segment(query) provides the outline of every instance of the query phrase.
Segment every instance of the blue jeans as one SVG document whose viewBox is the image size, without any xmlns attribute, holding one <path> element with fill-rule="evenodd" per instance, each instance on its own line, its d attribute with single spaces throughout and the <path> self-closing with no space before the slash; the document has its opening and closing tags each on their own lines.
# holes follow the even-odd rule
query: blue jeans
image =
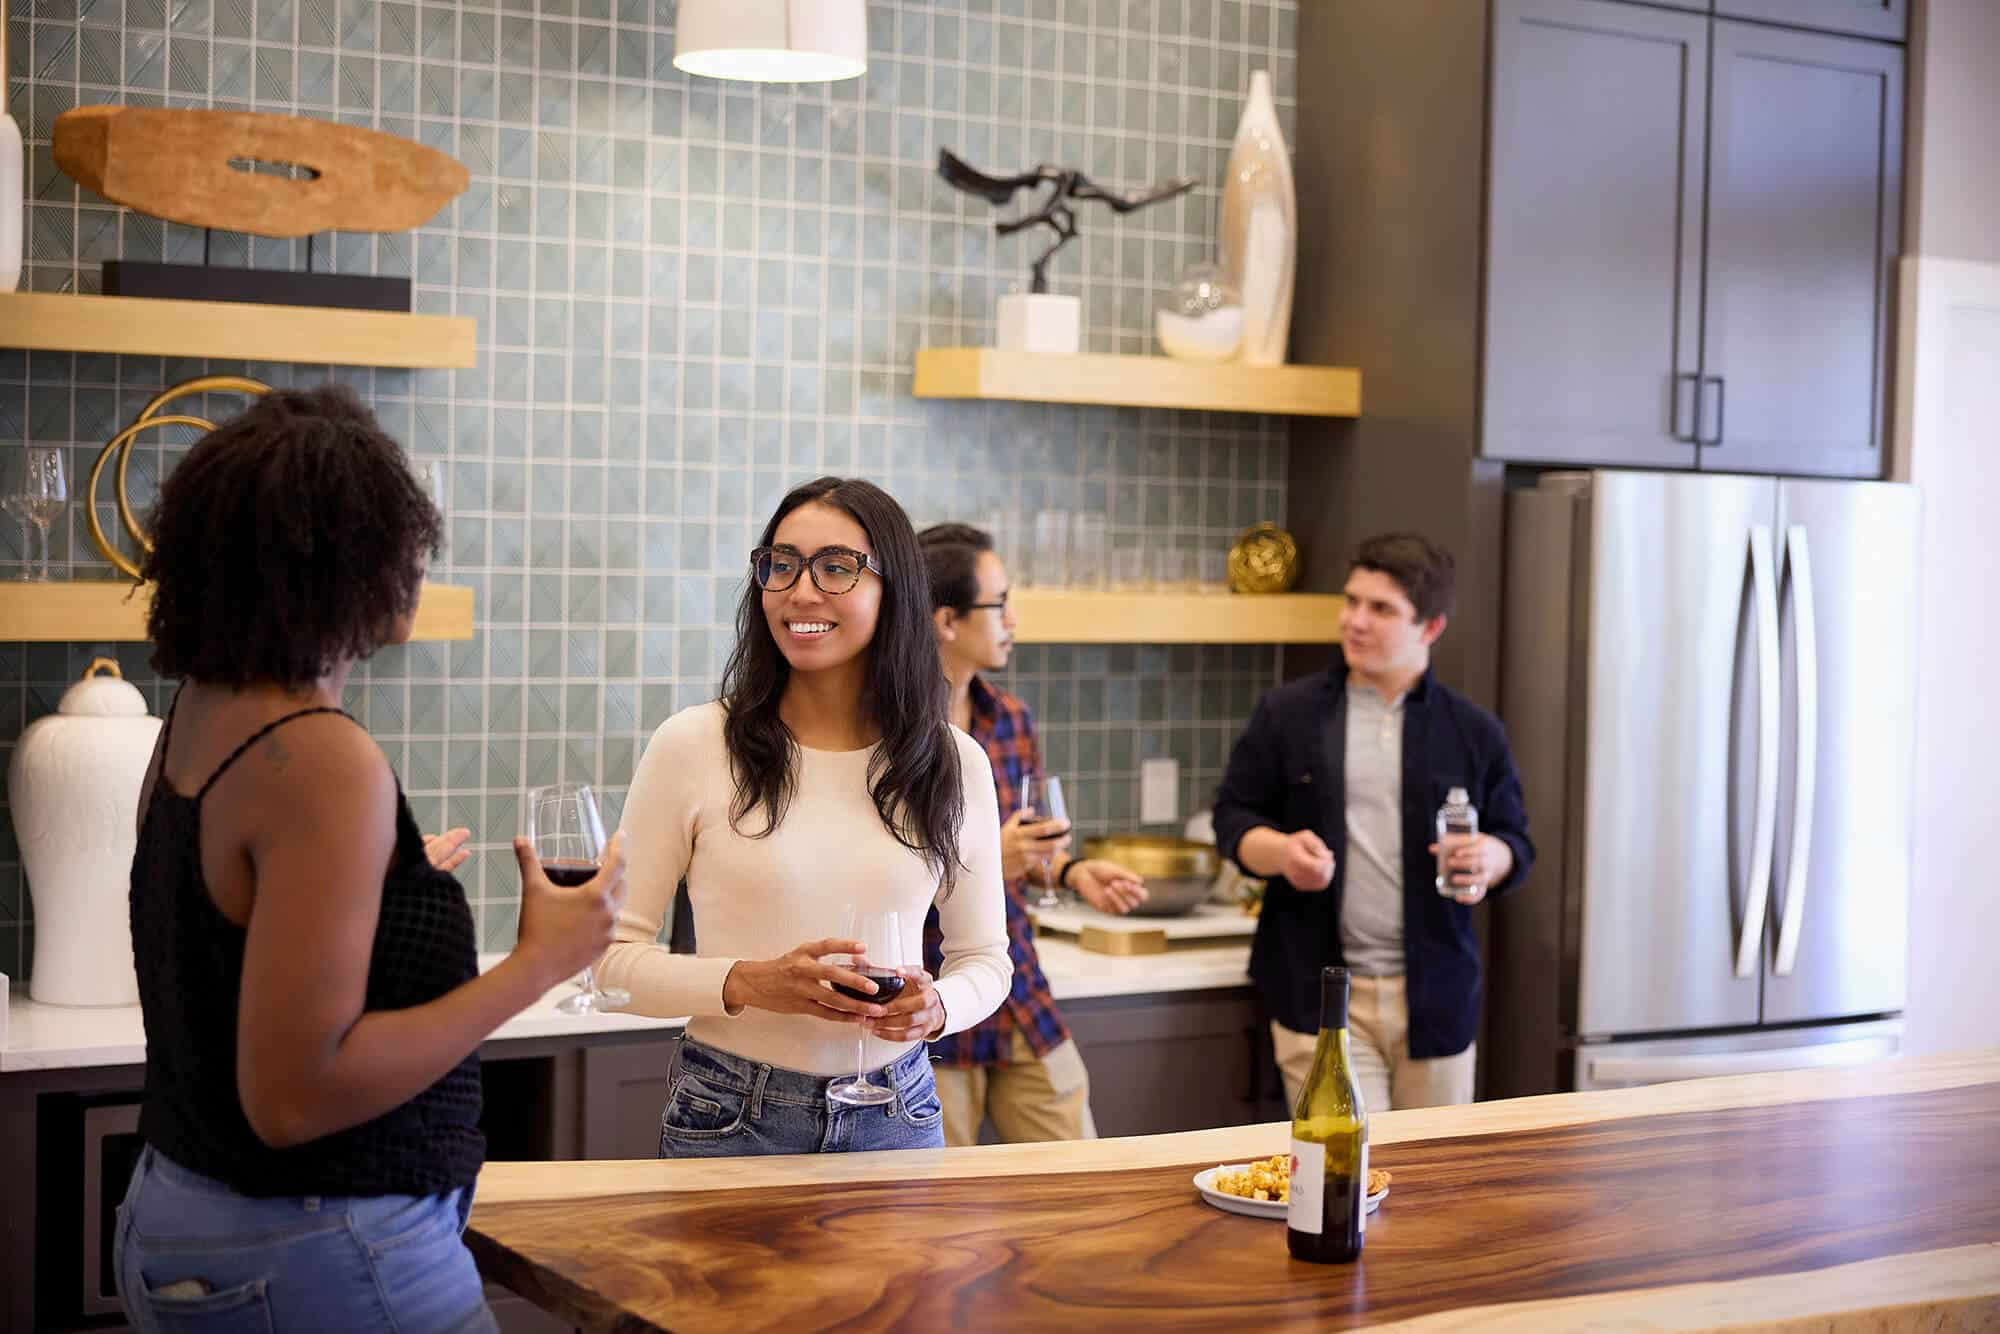
<svg viewBox="0 0 2000 1334">
<path fill-rule="evenodd" d="M 857 1107 L 828 1102 L 826 1091 L 831 1079 L 749 1060 L 684 1037 L 670 1068 L 670 1093 L 662 1116 L 661 1158 L 692 1158 L 944 1147 L 943 1115 L 925 1045 L 918 1045 L 887 1068 L 870 1072 L 870 1081 L 895 1089 L 896 1097 L 886 1104 Z"/>
<path fill-rule="evenodd" d="M 439 1195 L 250 1198 L 173 1162 L 150 1146 L 144 1149 L 119 1212 L 114 1251 L 117 1286 L 127 1317 L 140 1334 L 227 1334 L 317 1332 L 332 1334 L 467 1334 L 497 1331 L 475 1265 L 460 1236 L 472 1200 L 469 1188 Z"/>
</svg>

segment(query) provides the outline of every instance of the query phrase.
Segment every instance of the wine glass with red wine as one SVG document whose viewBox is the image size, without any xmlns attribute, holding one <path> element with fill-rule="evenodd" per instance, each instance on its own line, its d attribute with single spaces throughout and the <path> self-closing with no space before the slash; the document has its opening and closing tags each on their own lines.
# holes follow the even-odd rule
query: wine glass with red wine
<svg viewBox="0 0 2000 1334">
<path fill-rule="evenodd" d="M 1060 778 L 1040 773 L 1030 773 L 1024 778 L 1021 790 L 1021 805 L 1024 812 L 1037 817 L 1039 823 L 1047 826 L 1050 832 L 1043 837 L 1058 840 L 1071 826 Z M 1043 871 L 1043 887 L 1035 906 L 1045 909 L 1057 908 L 1062 903 L 1054 877 L 1054 852 L 1032 854 Z"/>
<path fill-rule="evenodd" d="M 849 908 L 845 931 L 847 937 L 864 945 L 862 953 L 849 958 L 846 965 L 875 983 L 878 989 L 873 993 L 835 983 L 835 990 L 853 999 L 885 1005 L 899 997 L 909 981 L 901 972 L 905 957 L 900 915 L 894 911 L 866 911 Z M 852 1106 L 882 1105 L 894 1100 L 894 1089 L 869 1081 L 865 1055 L 867 1032 L 857 1025 L 855 1077 L 836 1080 L 827 1089 L 828 1100 Z"/>
<path fill-rule="evenodd" d="M 526 834 L 544 873 L 553 884 L 571 887 L 582 886 L 597 874 L 606 838 L 593 790 L 587 784 L 558 784 L 531 788 L 524 803 Z M 606 1011 L 630 1004 L 630 994 L 622 989 L 600 989 L 595 984 L 593 968 L 585 968 L 580 979 L 581 991 L 558 1002 L 555 1008 L 566 1014 Z"/>
</svg>

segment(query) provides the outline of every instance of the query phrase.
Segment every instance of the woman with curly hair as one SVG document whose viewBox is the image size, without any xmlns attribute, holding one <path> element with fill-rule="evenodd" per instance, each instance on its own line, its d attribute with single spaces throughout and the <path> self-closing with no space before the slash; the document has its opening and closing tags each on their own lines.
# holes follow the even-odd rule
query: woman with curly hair
<svg viewBox="0 0 2000 1334">
<path fill-rule="evenodd" d="M 119 1214 L 114 1257 L 122 1304 L 139 1331 L 264 1328 L 282 1331 L 493 1330 L 479 1277 L 460 1236 L 484 1150 L 477 1044 L 496 1027 L 582 967 L 607 943 L 624 886 L 616 842 L 594 881 L 570 890 L 550 884 L 524 842 L 516 842 L 523 880 L 518 944 L 500 966 L 478 975 L 472 915 L 457 880 L 432 863 L 387 757 L 338 704 L 354 663 L 409 637 L 425 567 L 442 523 L 394 444 L 350 390 L 274 391 L 199 441 L 163 484 L 144 576 L 155 586 L 148 624 L 159 672 L 183 679 L 144 782 L 131 884 L 132 935 L 148 1044 L 140 1158 Z"/>
<path fill-rule="evenodd" d="M 632 893 L 599 972 L 603 983 L 627 988 L 639 1013 L 692 1016 L 672 1066 L 660 1148 L 664 1157 L 943 1147 L 942 1115 L 924 1041 L 984 1020 L 1007 994 L 1011 974 L 1002 900 L 997 804 L 991 770 L 977 744 L 947 721 L 947 687 L 933 637 L 927 570 L 907 515 L 889 495 L 867 481 L 827 477 L 797 487 L 782 500 L 753 552 L 721 700 L 680 712 L 660 725 L 643 754 L 623 811 Z M 937 977 L 911 966 L 894 1000 L 837 956 L 863 950 L 842 928 L 843 909 L 898 913 L 905 959 L 919 960 L 925 914 L 935 901 L 942 927 L 942 963 Z M 672 955 L 653 944 L 680 881 L 686 879 L 700 955 Z M 873 1084 L 893 1094 L 883 1105 L 852 1105 L 828 1097 L 833 1076 L 855 1075 L 857 1032 Z"/>
</svg>

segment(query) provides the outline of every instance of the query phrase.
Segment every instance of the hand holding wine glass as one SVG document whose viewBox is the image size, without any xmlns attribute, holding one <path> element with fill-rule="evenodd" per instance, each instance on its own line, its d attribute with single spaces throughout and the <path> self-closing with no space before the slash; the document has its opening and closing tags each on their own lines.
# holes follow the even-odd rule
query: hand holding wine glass
<svg viewBox="0 0 2000 1334">
<path fill-rule="evenodd" d="M 845 933 L 863 948 L 846 962 L 849 968 L 875 986 L 873 992 L 835 980 L 833 989 L 851 999 L 885 1006 L 895 1003 L 911 980 L 905 975 L 903 934 L 900 915 L 894 911 L 871 911 L 849 908 Z M 890 1102 L 895 1097 L 894 1089 L 869 1081 L 865 1055 L 869 1024 L 856 1029 L 856 1076 L 834 1081 L 827 1089 L 828 1100 L 854 1106 L 873 1106 Z"/>
<path fill-rule="evenodd" d="M 617 910 L 623 899 L 623 865 L 615 840 L 607 844 L 593 791 L 586 784 L 559 784 L 531 789 L 524 804 L 526 831 L 515 847 L 523 870 L 522 935 L 529 933 L 531 870 L 550 888 L 536 895 L 535 910 L 548 919 L 554 947 L 577 951 L 583 990 L 558 1002 L 556 1008 L 570 1014 L 609 1010 L 630 1003 L 630 994 L 620 989 L 598 989 L 591 965 L 609 944 Z M 577 896 L 563 896 L 556 887 L 591 891 Z"/>
</svg>

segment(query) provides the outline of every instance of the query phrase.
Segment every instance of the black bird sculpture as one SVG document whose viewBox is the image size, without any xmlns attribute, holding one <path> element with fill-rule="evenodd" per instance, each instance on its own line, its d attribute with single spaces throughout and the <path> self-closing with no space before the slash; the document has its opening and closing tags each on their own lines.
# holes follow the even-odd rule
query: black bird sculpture
<svg viewBox="0 0 2000 1334">
<path fill-rule="evenodd" d="M 947 150 L 940 150 L 938 173 L 950 186 L 998 206 L 1007 203 L 1020 191 L 1046 185 L 1052 189 L 1036 211 L 1014 219 L 996 221 L 996 231 L 1003 237 L 1036 225 L 1046 225 L 1056 232 L 1057 240 L 1032 263 L 1032 293 L 1048 292 L 1047 266 L 1052 257 L 1078 234 L 1070 200 L 1105 202 L 1115 213 L 1125 214 L 1188 192 L 1199 182 L 1195 176 L 1177 177 L 1123 194 L 1098 185 L 1079 170 L 1042 164 L 1030 171 L 1010 176 L 993 176 L 977 170 Z"/>
</svg>

